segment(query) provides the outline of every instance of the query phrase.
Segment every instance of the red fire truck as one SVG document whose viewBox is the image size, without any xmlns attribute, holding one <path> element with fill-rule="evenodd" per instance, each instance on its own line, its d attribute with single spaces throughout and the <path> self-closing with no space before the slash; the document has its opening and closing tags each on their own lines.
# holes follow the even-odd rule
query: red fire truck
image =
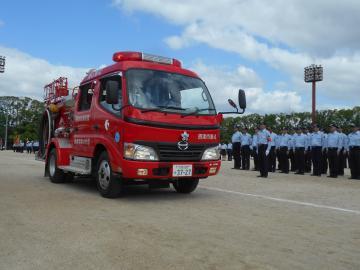
<svg viewBox="0 0 360 270">
<path fill-rule="evenodd" d="M 194 72 L 182 68 L 180 60 L 136 52 L 118 52 L 113 55 L 114 64 L 98 70 L 89 71 L 79 86 L 69 91 L 67 78 L 62 77 L 44 87 L 45 110 L 41 121 L 39 158 L 45 160 L 45 174 L 54 183 L 62 183 L 78 175 L 90 176 L 96 179 L 98 190 L 102 196 L 111 198 L 120 195 L 127 184 L 147 184 L 151 187 L 169 187 L 171 183 L 178 193 L 190 193 L 197 187 L 199 180 L 218 173 L 221 165 L 218 146 L 220 139 L 220 125 L 223 118 L 222 113 L 217 113 L 206 85 Z M 229 100 L 230 105 L 237 111 L 224 113 L 243 113 L 246 107 L 245 92 L 239 89 L 239 103 L 241 112 L 233 101 Z"/>
</svg>

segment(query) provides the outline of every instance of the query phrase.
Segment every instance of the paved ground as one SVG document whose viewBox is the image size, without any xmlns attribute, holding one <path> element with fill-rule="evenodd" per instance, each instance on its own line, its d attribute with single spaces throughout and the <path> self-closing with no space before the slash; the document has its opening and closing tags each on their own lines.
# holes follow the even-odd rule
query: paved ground
<svg viewBox="0 0 360 270">
<path fill-rule="evenodd" d="M 256 178 L 256 172 L 249 172 L 230 170 L 231 164 L 225 161 L 220 175 L 203 181 L 200 188 L 191 195 L 176 194 L 172 189 L 160 190 L 150 190 L 141 187 L 131 188 L 123 198 L 113 200 L 105 199 L 99 196 L 94 185 L 90 181 L 80 180 L 70 184 L 54 185 L 43 177 L 43 163 L 33 160 L 26 154 L 0 151 L 0 269 L 211 269 L 360 269 L 360 182 L 344 178 L 334 179 L 291 175 L 271 174 L 268 180 Z"/>
</svg>

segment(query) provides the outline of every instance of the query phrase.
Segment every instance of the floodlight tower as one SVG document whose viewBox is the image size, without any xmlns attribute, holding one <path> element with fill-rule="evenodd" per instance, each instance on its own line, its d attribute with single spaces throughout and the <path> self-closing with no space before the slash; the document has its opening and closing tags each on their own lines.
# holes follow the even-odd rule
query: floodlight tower
<svg viewBox="0 0 360 270">
<path fill-rule="evenodd" d="M 324 80 L 323 79 L 323 67 L 320 65 L 317 65 L 313 64 L 309 66 L 304 68 L 304 81 L 307 83 L 311 82 L 312 84 L 312 124 L 316 124 L 316 82 Z"/>
<path fill-rule="evenodd" d="M 5 57 L 4 56 L 0 56 L 0 73 L 4 73 L 5 71 Z"/>
<path fill-rule="evenodd" d="M 4 73 L 5 71 L 5 56 L 0 56 L 0 73 Z M 7 143 L 8 127 L 8 112 L 6 112 L 6 118 L 5 135 L 5 151 L 7 148 Z"/>
</svg>

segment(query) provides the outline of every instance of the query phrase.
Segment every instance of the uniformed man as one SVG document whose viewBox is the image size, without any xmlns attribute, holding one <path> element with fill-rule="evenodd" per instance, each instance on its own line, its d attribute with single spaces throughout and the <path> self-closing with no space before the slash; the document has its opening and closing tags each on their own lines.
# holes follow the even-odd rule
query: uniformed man
<svg viewBox="0 0 360 270">
<path fill-rule="evenodd" d="M 228 161 L 232 161 L 233 151 L 233 146 L 231 142 L 230 141 L 227 145 L 227 149 Z"/>
<path fill-rule="evenodd" d="M 266 129 L 266 125 L 264 123 L 260 125 L 258 134 L 257 139 L 258 147 L 259 167 L 260 173 L 259 177 L 267 178 L 268 174 L 268 156 L 270 152 L 271 144 L 270 146 L 271 139 L 270 132 Z"/>
<path fill-rule="evenodd" d="M 342 132 L 342 128 L 340 126 L 337 130 L 341 138 L 341 148 L 339 151 L 338 162 L 338 175 L 344 175 L 344 171 L 345 165 L 344 166 L 345 158 L 345 149 L 347 142 L 347 135 Z"/>
<path fill-rule="evenodd" d="M 269 160 L 268 158 L 269 166 L 269 171 L 271 172 L 275 172 L 276 168 L 276 140 L 277 134 L 270 129 L 269 130 L 271 139 L 270 143 L 269 141 L 271 148 L 270 146 Z"/>
<path fill-rule="evenodd" d="M 339 162 L 338 159 L 341 147 L 342 147 L 342 139 L 341 135 L 337 132 L 337 128 L 336 125 L 332 124 L 331 126 L 330 124 L 330 131 L 328 135 L 327 136 L 327 144 L 326 142 L 328 160 L 329 166 L 330 175 L 327 177 L 336 178 L 337 178 L 339 170 L 338 167 Z"/>
<path fill-rule="evenodd" d="M 360 135 L 359 126 L 355 126 L 353 123 L 351 126 L 352 127 L 352 131 L 348 136 L 348 140 L 346 148 L 348 152 L 349 158 L 349 164 L 351 175 L 352 176 L 348 179 L 355 179 L 360 180 Z"/>
<path fill-rule="evenodd" d="M 328 166 L 327 149 L 327 138 L 328 134 L 323 131 L 322 130 L 323 134 L 323 145 L 322 150 L 321 167 L 321 174 L 327 174 Z"/>
<path fill-rule="evenodd" d="M 225 142 L 223 142 L 220 147 L 220 152 L 222 159 L 222 161 L 225 161 L 226 160 L 227 150 L 227 143 Z"/>
<path fill-rule="evenodd" d="M 311 171 L 311 161 L 312 163 L 311 152 L 310 147 L 311 133 L 310 133 L 308 128 L 305 128 L 303 132 L 306 136 L 308 142 L 307 143 L 307 149 L 305 149 L 305 172 L 310 173 Z"/>
<path fill-rule="evenodd" d="M 279 137 L 278 135 L 279 153 L 279 167 L 281 171 L 281 173 L 285 173 L 288 174 L 289 172 L 289 149 L 291 148 L 291 144 L 292 140 L 291 135 L 288 134 L 288 132 L 287 128 L 283 128 L 282 133 Z"/>
<path fill-rule="evenodd" d="M 242 169 L 245 170 L 249 170 L 250 168 L 250 150 L 251 140 L 251 136 L 248 132 L 248 129 L 245 127 L 243 130 L 241 138 L 241 151 Z"/>
<path fill-rule="evenodd" d="M 257 171 L 259 170 L 258 161 L 258 157 L 257 138 L 259 129 L 256 127 L 254 131 L 254 133 L 252 137 L 252 142 L 250 147 L 254 162 L 254 166 L 253 171 Z"/>
<path fill-rule="evenodd" d="M 295 160 L 297 168 L 297 172 L 294 174 L 304 175 L 305 167 L 305 152 L 307 148 L 307 144 L 308 142 L 307 137 L 304 133 L 303 135 L 302 129 L 298 127 L 297 129 L 296 127 L 296 134 L 294 137 L 294 144 L 293 148 L 295 153 Z"/>
<path fill-rule="evenodd" d="M 290 167 L 290 171 L 295 172 L 297 171 L 297 169 L 295 157 L 294 145 L 296 133 L 295 134 L 294 130 L 291 130 L 290 136 L 291 136 L 290 146 L 289 153 L 289 157 L 291 165 Z"/>
<path fill-rule="evenodd" d="M 321 176 L 321 171 L 322 153 L 324 144 L 323 142 L 323 138 L 324 138 L 323 134 L 320 130 L 318 125 L 316 124 L 314 125 L 313 126 L 313 131 L 310 136 L 310 144 L 311 154 L 313 166 L 313 171 L 312 176 Z"/>
<path fill-rule="evenodd" d="M 234 165 L 233 169 L 240 169 L 241 165 L 241 158 L 240 154 L 241 146 L 241 134 L 239 130 L 239 125 L 236 125 L 234 134 L 232 136 L 233 154 L 234 160 Z"/>
</svg>

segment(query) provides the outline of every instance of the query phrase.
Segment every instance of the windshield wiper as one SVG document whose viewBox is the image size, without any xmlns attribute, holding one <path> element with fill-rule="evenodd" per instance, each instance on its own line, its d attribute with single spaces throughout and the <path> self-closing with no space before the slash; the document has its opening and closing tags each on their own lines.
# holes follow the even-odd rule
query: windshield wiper
<svg viewBox="0 0 360 270">
<path fill-rule="evenodd" d="M 202 111 L 208 111 L 206 110 L 211 111 L 215 111 L 215 109 L 213 108 L 205 108 L 201 109 L 197 108 L 193 111 L 182 115 L 182 117 L 191 116 L 189 115 L 194 115 Z"/>
<path fill-rule="evenodd" d="M 141 110 L 142 113 L 157 111 L 159 112 L 163 112 L 167 109 L 182 110 L 187 110 L 185 109 L 180 107 L 172 106 L 157 106 L 159 107 L 150 108 Z"/>
</svg>

